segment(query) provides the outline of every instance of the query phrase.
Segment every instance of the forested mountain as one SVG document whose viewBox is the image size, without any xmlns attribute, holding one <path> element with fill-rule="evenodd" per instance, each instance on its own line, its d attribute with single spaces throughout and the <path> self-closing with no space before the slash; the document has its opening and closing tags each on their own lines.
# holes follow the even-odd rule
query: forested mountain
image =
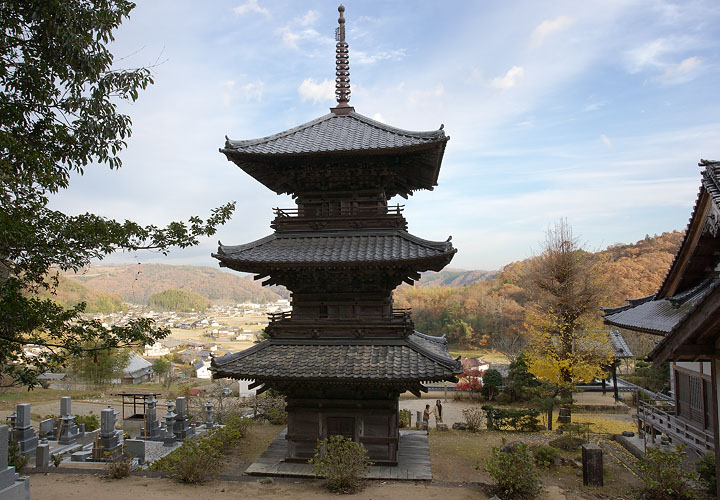
<svg viewBox="0 0 720 500">
<path fill-rule="evenodd" d="M 70 308 L 82 302 L 86 302 L 86 307 L 85 312 L 92 313 L 108 313 L 117 312 L 125 309 L 122 298 L 117 295 L 89 289 L 83 285 L 63 276 L 59 276 L 59 282 L 54 294 L 51 295 L 48 291 L 43 290 L 38 294 L 42 298 L 51 298 L 60 305 L 66 308 Z"/>
<path fill-rule="evenodd" d="M 170 289 L 180 289 L 194 292 L 217 304 L 249 301 L 262 303 L 275 301 L 281 298 L 279 294 L 265 287 L 258 282 L 240 275 L 228 273 L 216 268 L 184 265 L 180 266 L 160 264 L 129 264 L 127 265 L 94 265 L 76 274 L 66 274 L 70 279 L 83 284 L 91 289 L 119 295 L 124 301 L 135 304 L 147 305 L 150 296 Z"/>
<path fill-rule="evenodd" d="M 446 334 L 450 341 L 459 346 L 488 346 L 509 352 L 523 345 L 525 306 L 530 298 L 523 284 L 523 270 L 529 259 L 508 264 L 491 279 L 460 287 L 430 286 L 403 287 L 397 290 L 395 296 L 396 307 L 412 307 L 416 330 L 430 334 Z M 623 305 L 625 298 L 635 298 L 648 295 L 656 291 L 666 274 L 684 234 L 676 231 L 652 237 L 648 237 L 634 244 L 615 244 L 602 251 L 590 254 L 596 265 L 601 267 L 608 281 L 608 296 L 605 303 L 609 307 Z"/>
</svg>

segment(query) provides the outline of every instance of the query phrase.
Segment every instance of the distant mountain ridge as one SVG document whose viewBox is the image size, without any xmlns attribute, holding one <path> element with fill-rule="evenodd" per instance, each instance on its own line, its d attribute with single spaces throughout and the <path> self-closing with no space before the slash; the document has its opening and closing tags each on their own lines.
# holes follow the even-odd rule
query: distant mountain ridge
<svg viewBox="0 0 720 500">
<path fill-rule="evenodd" d="M 261 303 L 274 302 L 284 296 L 244 276 L 224 272 L 219 269 L 203 266 L 155 264 L 126 264 L 124 265 L 93 265 L 76 274 L 72 273 L 64 274 L 68 279 L 80 283 L 90 289 L 118 295 L 126 302 L 143 305 L 147 305 L 149 296 L 172 289 L 188 290 L 203 296 L 216 304 L 245 302 L 249 301 Z"/>
<path fill-rule="evenodd" d="M 441 286 L 456 287 L 470 285 L 482 281 L 493 280 L 497 275 L 499 271 L 473 270 L 445 269 L 439 272 L 430 272 L 422 273 L 421 279 L 415 282 L 415 286 L 425 287 L 426 286 Z"/>
</svg>

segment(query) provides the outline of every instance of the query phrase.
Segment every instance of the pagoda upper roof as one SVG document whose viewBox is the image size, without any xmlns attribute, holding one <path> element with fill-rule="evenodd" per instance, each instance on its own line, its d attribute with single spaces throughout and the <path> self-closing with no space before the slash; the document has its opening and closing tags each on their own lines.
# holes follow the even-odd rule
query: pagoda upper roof
<svg viewBox="0 0 720 500">
<path fill-rule="evenodd" d="M 416 190 L 423 189 L 431 190 L 436 186 L 445 146 L 449 138 L 441 128 L 433 131 L 409 131 L 389 126 L 350 110 L 346 115 L 331 113 L 281 133 L 253 140 L 226 140 L 225 147 L 220 149 L 227 157 L 254 178 L 279 194 L 285 193 L 292 194 L 303 190 L 332 189 L 312 185 L 317 182 L 312 173 L 297 173 L 298 166 L 311 160 L 313 172 L 321 165 L 329 165 L 338 179 L 322 179 L 334 186 L 340 186 L 345 189 L 354 188 L 382 187 L 392 195 L 399 194 L 405 197 Z M 368 170 L 368 160 L 362 167 L 369 177 L 366 181 L 361 175 L 342 168 L 338 169 L 332 167 L 347 160 L 356 165 L 359 158 L 369 159 L 380 155 L 391 156 L 393 161 L 380 161 L 379 164 L 390 168 L 392 173 L 383 172 L 380 179 Z M 289 175 L 289 169 L 296 172 Z"/>
<path fill-rule="evenodd" d="M 268 267 L 331 267 L 341 265 L 361 264 L 365 266 L 375 264 L 379 266 L 405 265 L 410 262 L 420 264 L 418 271 L 434 270 L 439 271 L 451 260 L 456 251 L 450 241 L 438 242 L 421 239 L 402 230 L 385 230 L 362 231 L 352 230 L 279 232 L 247 244 L 234 246 L 220 245 L 214 257 L 221 261 L 221 266 L 248 272 L 258 272 Z"/>
<path fill-rule="evenodd" d="M 452 358 L 448 351 L 447 340 L 443 337 L 435 337 L 416 332 L 404 339 L 342 340 L 300 339 L 273 339 L 265 341 L 244 351 L 213 359 L 211 367 L 215 378 L 231 378 L 261 381 L 274 380 L 300 380 L 326 382 L 371 382 L 375 381 L 407 383 L 425 381 L 451 380 L 463 371 L 460 362 Z"/>
<path fill-rule="evenodd" d="M 352 111 L 345 115 L 331 113 L 286 131 L 262 138 L 250 140 L 227 140 L 222 152 L 235 155 L 288 155 L 311 154 L 333 154 L 355 152 L 385 152 L 389 150 L 416 150 L 443 144 L 449 140 L 442 129 L 421 132 L 404 130 L 387 125 Z"/>
</svg>

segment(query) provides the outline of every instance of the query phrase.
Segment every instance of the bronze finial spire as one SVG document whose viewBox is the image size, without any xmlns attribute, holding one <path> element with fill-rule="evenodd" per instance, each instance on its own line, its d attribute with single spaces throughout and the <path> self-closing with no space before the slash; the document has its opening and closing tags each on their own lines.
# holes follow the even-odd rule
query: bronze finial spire
<svg viewBox="0 0 720 500">
<path fill-rule="evenodd" d="M 345 21 L 344 14 L 345 8 L 342 4 L 338 7 L 339 16 L 338 20 L 339 26 L 336 30 L 336 75 L 335 94 L 338 106 L 330 110 L 336 114 L 346 114 L 355 109 L 348 104 L 351 92 L 350 87 L 349 57 L 348 44 L 345 40 Z"/>
</svg>

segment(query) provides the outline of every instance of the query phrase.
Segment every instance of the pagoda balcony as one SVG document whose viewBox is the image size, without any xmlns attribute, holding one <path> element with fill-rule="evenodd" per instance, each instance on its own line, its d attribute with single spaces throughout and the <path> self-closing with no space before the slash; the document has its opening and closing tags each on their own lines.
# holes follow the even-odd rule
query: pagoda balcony
<svg viewBox="0 0 720 500">
<path fill-rule="evenodd" d="M 290 311 L 268 314 L 269 324 L 265 331 L 273 338 L 295 338 L 299 337 L 318 338 L 355 338 L 406 337 L 414 332 L 414 324 L 410 309 L 400 309 L 394 308 L 391 315 L 364 315 L 353 317 L 298 317 Z"/>
<path fill-rule="evenodd" d="M 407 222 L 402 213 L 404 209 L 404 205 L 394 206 L 333 208 L 327 209 L 304 208 L 274 209 L 275 218 L 270 226 L 277 231 L 315 230 L 330 229 L 397 229 L 408 230 Z"/>
</svg>

